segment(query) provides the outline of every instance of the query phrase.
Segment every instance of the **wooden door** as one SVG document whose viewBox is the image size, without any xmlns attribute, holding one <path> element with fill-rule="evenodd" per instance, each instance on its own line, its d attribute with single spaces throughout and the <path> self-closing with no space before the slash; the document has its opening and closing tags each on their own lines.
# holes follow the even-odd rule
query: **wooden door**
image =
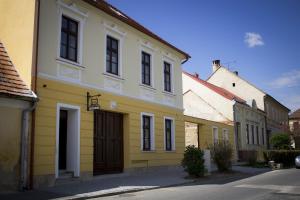
<svg viewBox="0 0 300 200">
<path fill-rule="evenodd" d="M 94 111 L 94 175 L 104 174 L 109 173 L 117 173 L 123 171 L 123 118 L 122 114 L 104 111 L 100 111 L 96 110 L 98 111 Z"/>
</svg>

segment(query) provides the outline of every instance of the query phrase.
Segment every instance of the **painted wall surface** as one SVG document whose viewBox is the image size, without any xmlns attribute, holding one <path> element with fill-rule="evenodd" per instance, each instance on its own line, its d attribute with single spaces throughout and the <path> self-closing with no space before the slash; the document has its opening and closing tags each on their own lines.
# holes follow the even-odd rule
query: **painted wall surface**
<svg viewBox="0 0 300 200">
<path fill-rule="evenodd" d="M 120 21 L 112 17 L 82 1 L 75 0 L 73 5 L 69 6 L 68 1 L 55 1 L 41 0 L 41 6 L 38 69 L 40 77 L 63 80 L 69 82 L 96 88 L 112 93 L 144 100 L 150 102 L 160 103 L 160 104 L 182 109 L 181 61 L 185 58 L 181 54 Z M 60 57 L 59 53 L 60 37 L 60 28 L 61 18 L 60 14 L 64 15 L 79 21 L 80 26 L 79 35 L 79 59 L 78 63 L 74 63 L 66 61 Z M 106 35 L 109 35 L 119 40 L 120 48 L 120 62 L 121 68 L 120 76 L 114 76 L 110 75 L 105 72 L 106 48 Z M 152 77 L 153 85 L 149 87 L 141 85 L 141 52 L 144 51 L 152 55 Z M 172 75 L 173 93 L 164 92 L 163 83 L 163 62 L 166 61 L 172 64 Z"/>
<path fill-rule="evenodd" d="M 229 141 L 233 147 L 234 148 L 235 148 L 234 137 L 234 128 L 232 125 L 228 125 L 226 124 L 213 121 L 206 120 L 189 116 L 185 115 L 184 116 L 184 121 L 187 122 L 185 126 L 187 132 L 188 131 L 195 132 L 195 130 L 190 129 L 188 125 L 190 124 L 188 123 L 198 124 L 199 126 L 199 145 L 201 149 L 206 149 L 210 146 L 209 145 L 213 144 L 213 130 L 212 132 L 213 127 L 217 127 L 218 129 L 218 136 L 219 140 L 223 140 L 223 129 L 227 129 L 228 131 Z M 196 128 L 196 125 L 192 127 Z"/>
<path fill-rule="evenodd" d="M 248 102 L 252 102 L 253 99 L 255 99 L 257 104 L 257 107 L 261 109 L 262 110 L 264 110 L 264 99 L 265 93 L 247 82 L 234 73 L 229 71 L 229 70 L 224 67 L 220 67 L 218 70 L 213 73 L 211 77 L 207 80 L 208 82 L 223 88 L 227 90 L 240 97 Z M 235 83 L 235 87 L 233 87 L 233 83 Z"/>
<path fill-rule="evenodd" d="M 183 95 L 184 113 L 186 115 L 188 115 L 194 117 L 213 121 L 222 122 L 229 122 L 229 119 L 226 118 L 218 111 L 211 105 L 199 96 L 194 93 L 193 91 L 189 90 Z"/>
<path fill-rule="evenodd" d="M 16 1 L 8 0 L 1 0 L 0 7 L 0 13 L 4 15 L 0 19 L 0 39 L 3 43 L 7 50 L 9 55 L 17 70 L 21 77 L 29 87 L 31 86 L 32 68 L 33 59 L 34 39 L 34 28 L 35 4 L 35 0 L 20 0 Z"/>
<path fill-rule="evenodd" d="M 254 108 L 248 107 L 248 106 L 237 103 L 235 105 L 235 123 L 239 123 L 240 125 L 239 136 L 236 138 L 240 138 L 240 141 L 236 141 L 239 143 L 239 150 L 251 150 L 263 148 L 266 148 L 267 146 L 266 126 L 265 121 L 265 114 L 262 112 Z M 247 143 L 246 124 L 250 125 L 249 126 L 249 144 Z M 251 128 L 252 124 L 254 127 L 254 131 L 252 134 L 252 130 Z M 258 127 L 258 138 L 257 140 L 257 136 L 256 127 Z M 254 137 L 251 136 L 254 134 Z"/>
<path fill-rule="evenodd" d="M 35 143 L 34 172 L 35 185 L 54 183 L 56 146 L 56 108 L 58 103 L 61 103 L 80 107 L 80 170 L 81 176 L 91 175 L 93 170 L 93 129 L 94 125 L 93 116 L 93 111 L 86 111 L 86 93 L 96 94 L 101 93 L 100 101 L 101 109 L 125 114 L 124 115 L 124 166 L 125 170 L 138 167 L 146 167 L 166 165 L 176 165 L 180 164 L 185 146 L 184 125 L 182 110 L 178 110 L 155 104 L 122 96 L 115 95 L 92 88 L 84 87 L 79 87 L 75 84 L 67 84 L 63 82 L 38 78 L 37 90 L 40 100 L 36 112 Z M 145 152 L 141 151 L 141 112 L 145 112 L 154 114 L 155 128 L 155 151 L 151 152 Z M 175 151 L 167 152 L 164 149 L 164 122 L 163 120 L 165 116 L 175 118 Z"/>
<path fill-rule="evenodd" d="M 205 86 L 199 83 L 195 80 L 183 73 L 182 74 L 183 93 L 184 93 L 189 90 L 191 90 L 197 95 L 203 99 L 207 102 L 213 107 L 217 110 L 222 113 L 222 115 L 231 121 L 233 121 L 233 107 L 234 101 L 229 100 L 217 93 Z"/>
<path fill-rule="evenodd" d="M 0 192 L 1 190 L 5 191 L 14 190 L 18 189 L 19 179 L 20 165 L 19 161 L 20 157 L 20 146 L 21 124 L 21 118 L 22 110 L 25 106 L 24 102 L 12 99 L 0 98 L 0 159 Z"/>
</svg>

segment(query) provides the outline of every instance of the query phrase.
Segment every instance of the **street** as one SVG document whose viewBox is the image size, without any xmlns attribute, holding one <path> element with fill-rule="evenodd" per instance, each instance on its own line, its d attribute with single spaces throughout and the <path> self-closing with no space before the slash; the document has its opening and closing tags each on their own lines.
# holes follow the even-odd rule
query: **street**
<svg viewBox="0 0 300 200">
<path fill-rule="evenodd" d="M 284 170 L 278 170 L 265 173 L 236 181 L 223 184 L 200 184 L 195 183 L 187 185 L 175 187 L 164 188 L 151 190 L 132 193 L 128 193 L 102 198 L 101 199 L 109 200 L 116 199 L 157 199 L 155 200 L 162 199 L 190 199 L 213 200 L 239 200 L 243 199 L 248 200 L 300 200 L 300 170 L 294 169 L 286 169 Z"/>
</svg>

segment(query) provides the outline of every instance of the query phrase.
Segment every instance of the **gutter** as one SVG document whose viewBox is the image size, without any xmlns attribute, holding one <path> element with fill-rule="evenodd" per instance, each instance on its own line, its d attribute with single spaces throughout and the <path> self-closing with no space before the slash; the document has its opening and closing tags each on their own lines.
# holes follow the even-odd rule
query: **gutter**
<svg viewBox="0 0 300 200">
<path fill-rule="evenodd" d="M 29 147 L 28 149 L 29 143 L 29 113 L 33 111 L 36 108 L 37 104 L 37 100 L 33 100 L 32 105 L 30 107 L 26 108 L 22 111 L 21 130 L 21 160 L 20 179 L 20 190 L 22 191 L 29 188 L 28 186 L 29 180 L 29 172 L 28 168 L 29 154 Z"/>
</svg>

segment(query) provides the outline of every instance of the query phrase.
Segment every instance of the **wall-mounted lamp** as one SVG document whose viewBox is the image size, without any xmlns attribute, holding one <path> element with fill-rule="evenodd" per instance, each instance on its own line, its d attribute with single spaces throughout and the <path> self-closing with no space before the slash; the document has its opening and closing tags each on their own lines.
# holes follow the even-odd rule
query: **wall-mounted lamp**
<svg viewBox="0 0 300 200">
<path fill-rule="evenodd" d="M 90 94 L 91 93 L 87 92 L 87 111 L 98 110 L 100 109 L 100 107 L 98 99 L 101 95 L 101 94 L 94 95 L 90 95 Z"/>
</svg>

